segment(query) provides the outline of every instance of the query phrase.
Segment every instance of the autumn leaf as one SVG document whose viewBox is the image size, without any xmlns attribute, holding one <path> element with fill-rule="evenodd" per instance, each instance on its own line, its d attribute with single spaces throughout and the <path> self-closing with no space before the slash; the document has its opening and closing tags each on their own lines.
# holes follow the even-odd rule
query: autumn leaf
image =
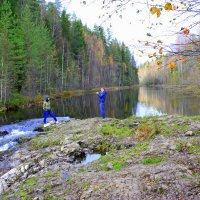
<svg viewBox="0 0 200 200">
<path fill-rule="evenodd" d="M 161 13 L 159 8 L 157 11 L 157 17 L 160 17 Z"/>
<path fill-rule="evenodd" d="M 162 52 L 163 49 L 162 46 L 159 50 L 159 54 L 163 54 L 163 50 Z"/>
<path fill-rule="evenodd" d="M 185 28 L 184 27 L 183 32 L 185 35 L 189 35 L 190 31 L 189 29 Z"/>
<path fill-rule="evenodd" d="M 197 58 L 197 61 L 200 61 L 200 58 Z"/>
<path fill-rule="evenodd" d="M 172 69 L 176 68 L 176 63 L 174 62 L 170 62 L 172 63 L 169 63 L 168 67 Z"/>
<path fill-rule="evenodd" d="M 176 56 L 176 59 L 179 60 L 180 58 L 180 56 Z"/>
<path fill-rule="evenodd" d="M 184 63 L 188 61 L 184 58 L 182 58 L 182 63 Z"/>
<path fill-rule="evenodd" d="M 147 46 L 148 45 L 148 41 L 146 41 L 144 45 Z"/>
<path fill-rule="evenodd" d="M 154 6 L 150 8 L 150 12 L 153 16 L 156 12 L 158 18 L 159 16 L 160 18 L 161 13 L 160 9 Z"/>
<path fill-rule="evenodd" d="M 162 61 L 158 60 L 157 63 L 157 65 L 161 65 L 162 63 Z"/>
<path fill-rule="evenodd" d="M 172 4 L 168 2 L 168 3 L 165 4 L 164 9 L 168 11 L 172 10 Z"/>
<path fill-rule="evenodd" d="M 154 44 L 153 49 L 156 49 L 157 46 L 155 45 Z"/>
<path fill-rule="evenodd" d="M 156 57 L 156 52 L 155 53 L 154 51 L 153 56 Z"/>
<path fill-rule="evenodd" d="M 150 11 L 152 15 L 156 13 L 158 8 L 156 7 L 152 7 L 151 6 Z"/>
<path fill-rule="evenodd" d="M 154 57 L 152 55 L 148 54 L 148 57 L 150 58 Z"/>
<path fill-rule="evenodd" d="M 157 40 L 157 44 L 158 43 L 162 44 L 163 42 L 161 40 Z"/>
</svg>

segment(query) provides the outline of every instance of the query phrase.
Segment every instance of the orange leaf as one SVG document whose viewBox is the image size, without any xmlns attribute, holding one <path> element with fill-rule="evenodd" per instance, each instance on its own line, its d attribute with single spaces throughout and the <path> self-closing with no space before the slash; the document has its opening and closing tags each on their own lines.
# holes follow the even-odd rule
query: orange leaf
<svg viewBox="0 0 200 200">
<path fill-rule="evenodd" d="M 169 63 L 168 67 L 172 69 L 176 68 L 176 63 L 174 62 L 170 62 L 172 63 Z"/>
<path fill-rule="evenodd" d="M 184 63 L 188 61 L 184 58 L 182 58 L 182 63 Z"/>
<path fill-rule="evenodd" d="M 157 17 L 160 17 L 161 13 L 159 8 L 157 11 Z"/>
<path fill-rule="evenodd" d="M 200 58 L 197 58 L 198 61 L 200 61 Z"/>
<path fill-rule="evenodd" d="M 164 9 L 170 11 L 168 10 L 172 10 L 172 6 L 171 3 L 166 3 L 164 7 Z"/>
<path fill-rule="evenodd" d="M 150 11 L 152 15 L 156 13 L 158 8 L 156 7 L 152 7 L 151 6 Z"/>
<path fill-rule="evenodd" d="M 187 35 L 190 33 L 190 30 L 186 28 L 184 28 L 183 31 L 184 34 Z"/>
<path fill-rule="evenodd" d="M 160 40 L 157 40 L 157 43 L 162 43 L 160 44 L 164 43 Z"/>
</svg>

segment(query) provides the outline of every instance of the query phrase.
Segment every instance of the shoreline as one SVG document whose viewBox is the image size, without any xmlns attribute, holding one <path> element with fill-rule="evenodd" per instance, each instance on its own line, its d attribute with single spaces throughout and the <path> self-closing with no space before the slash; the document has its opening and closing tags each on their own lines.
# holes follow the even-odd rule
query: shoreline
<svg viewBox="0 0 200 200">
<path fill-rule="evenodd" d="M 44 95 L 38 95 L 33 98 L 30 98 L 26 96 L 19 95 L 15 100 L 13 103 L 12 100 L 9 104 L 9 102 L 5 104 L 0 105 L 0 113 L 2 113 L 8 111 L 17 110 L 21 108 L 29 108 L 35 106 L 41 106 L 43 102 L 44 98 Z M 99 90 L 99 88 L 92 88 L 94 89 L 82 90 L 71 90 L 53 93 L 49 95 L 51 99 L 64 98 L 66 98 L 74 96 L 79 96 L 87 94 L 92 94 Z M 124 90 L 139 87 L 136 85 L 134 86 L 125 86 L 119 87 L 115 86 L 111 87 L 106 87 L 106 90 L 109 91 L 113 91 Z M 18 98 L 20 99 L 17 99 Z"/>
</svg>

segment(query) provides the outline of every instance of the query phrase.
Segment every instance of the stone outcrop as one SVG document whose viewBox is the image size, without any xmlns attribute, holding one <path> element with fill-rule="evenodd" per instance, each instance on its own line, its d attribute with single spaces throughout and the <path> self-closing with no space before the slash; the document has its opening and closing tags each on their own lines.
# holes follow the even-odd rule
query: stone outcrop
<svg viewBox="0 0 200 200">
<path fill-rule="evenodd" d="M 4 157 L 9 164 L 9 167 L 0 170 L 0 190 L 2 199 L 36 199 L 40 200 L 49 199 L 68 199 L 72 200 L 81 199 L 89 200 L 120 199 L 135 200 L 148 199 L 163 199 L 196 200 L 200 198 L 200 128 L 200 124 L 197 119 L 182 117 L 184 116 L 163 116 L 159 117 L 139 118 L 134 117 L 122 120 L 114 119 L 105 119 L 95 118 L 83 120 L 73 120 L 56 126 L 54 125 L 44 129 L 45 135 L 39 135 L 29 141 L 24 142 L 14 151 L 8 154 Z M 76 161 L 89 153 L 97 153 L 102 154 L 101 158 L 95 161 L 84 164 Z"/>
</svg>

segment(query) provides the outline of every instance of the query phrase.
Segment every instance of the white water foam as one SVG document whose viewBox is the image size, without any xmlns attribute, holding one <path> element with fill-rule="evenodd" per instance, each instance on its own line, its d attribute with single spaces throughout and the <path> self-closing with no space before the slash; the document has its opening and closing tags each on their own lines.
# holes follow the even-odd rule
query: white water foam
<svg viewBox="0 0 200 200">
<path fill-rule="evenodd" d="M 41 126 L 39 125 L 43 124 L 43 120 L 41 117 L 40 119 L 36 119 L 26 120 L 18 123 L 7 125 L 2 126 L 0 127 L 0 131 L 6 131 L 10 134 L 8 134 L 4 136 L 0 136 L 0 152 L 5 151 L 14 147 L 17 143 L 17 139 L 25 137 L 32 137 L 38 134 L 38 132 L 33 130 L 36 129 L 34 128 Z M 68 121 L 71 119 L 68 117 L 57 117 L 58 121 Z M 47 122 L 51 122 L 51 118 L 49 118 L 48 117 Z"/>
</svg>

